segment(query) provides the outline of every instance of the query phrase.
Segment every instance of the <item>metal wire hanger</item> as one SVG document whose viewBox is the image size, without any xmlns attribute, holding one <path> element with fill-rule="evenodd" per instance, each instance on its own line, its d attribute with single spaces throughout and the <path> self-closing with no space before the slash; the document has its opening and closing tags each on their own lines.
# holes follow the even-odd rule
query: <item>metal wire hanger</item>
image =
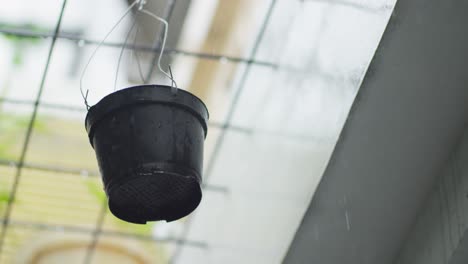
<svg viewBox="0 0 468 264">
<path fill-rule="evenodd" d="M 146 0 L 135 0 L 125 11 L 124 13 L 105 36 L 93 52 L 84 68 L 82 73 L 80 77 L 80 92 L 84 101 L 85 105 L 88 111 L 90 107 L 87 100 L 89 93 L 89 88 L 84 93 L 83 86 L 83 82 L 84 76 L 92 60 L 100 48 L 110 35 L 138 3 L 138 12 L 145 14 L 155 19 L 160 22 L 164 25 L 164 34 L 159 56 L 157 64 L 159 71 L 163 73 L 167 77 L 171 80 L 171 87 L 174 94 L 177 90 L 177 84 L 173 77 L 171 69 L 169 65 L 169 72 L 164 71 L 161 66 L 161 59 L 164 52 L 166 41 L 167 40 L 168 22 L 164 19 L 149 11 L 143 8 L 146 3 Z M 115 90 L 117 81 L 117 77 L 119 69 L 123 51 L 126 47 L 129 36 L 135 25 L 134 23 L 128 33 L 126 37 L 125 42 L 122 48 L 122 51 L 119 57 L 116 76 L 114 84 L 114 92 Z"/>
</svg>

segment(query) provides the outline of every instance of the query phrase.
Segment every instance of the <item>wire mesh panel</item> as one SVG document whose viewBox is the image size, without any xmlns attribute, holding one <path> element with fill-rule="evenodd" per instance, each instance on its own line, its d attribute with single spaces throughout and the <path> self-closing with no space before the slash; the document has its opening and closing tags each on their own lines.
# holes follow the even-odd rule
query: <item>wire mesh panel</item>
<svg viewBox="0 0 468 264">
<path fill-rule="evenodd" d="M 76 79 L 76 69 L 71 62 L 69 70 L 58 66 L 57 60 L 68 60 L 73 62 L 73 58 L 53 58 L 54 49 L 59 50 L 74 49 L 73 44 L 81 49 L 84 44 L 97 44 L 96 42 L 79 39 L 80 34 L 68 34 L 59 28 L 66 5 L 66 0 L 62 6 L 60 18 L 54 33 L 33 30 L 8 28 L 2 30 L 8 35 L 40 42 L 44 37 L 49 39 L 48 57 L 45 58 L 46 66 L 39 76 L 41 80 L 36 80 L 35 84 L 39 83 L 37 94 L 33 95 L 27 85 L 18 86 L 13 93 L 9 90 L 3 90 L 2 105 L 9 105 L 16 110 L 14 115 L 6 114 L 1 123 L 6 127 L 3 131 L 4 146 L 9 148 L 2 153 L 2 166 L 12 165 L 10 173 L 16 173 L 8 178 L 4 176 L 6 186 L 12 186 L 12 190 L 6 190 L 7 195 L 5 209 L 4 227 L 1 239 L 5 250 L 3 262 L 8 263 L 14 258 L 5 252 L 17 251 L 20 243 L 42 229 L 60 232 L 69 231 L 90 235 L 91 239 L 83 261 L 92 262 L 92 251 L 105 247 L 99 239 L 101 233 L 122 236 L 124 240 L 130 237 L 142 243 L 153 244 L 152 224 L 140 229 L 112 218 L 110 223 L 104 223 L 109 214 L 106 210 L 100 210 L 101 204 L 105 204 L 105 198 L 100 188 L 100 180 L 95 177 L 97 173 L 94 159 L 86 138 L 79 136 L 79 123 L 76 117 L 85 112 L 76 101 L 76 90 L 69 90 L 69 83 L 56 84 L 64 79 L 59 77 L 67 74 Z M 23 130 L 26 140 L 22 145 L 7 138 L 13 134 L 18 137 Z M 213 61 L 222 57 L 206 54 L 200 54 L 200 58 Z M 199 56 L 194 52 L 172 51 L 187 56 Z M 110 47 L 108 56 L 115 57 L 118 49 Z M 91 79 L 99 80 L 101 84 L 106 80 L 101 74 Z M 170 238 L 167 243 L 180 243 L 178 239 Z M 227 58 L 235 64 L 243 59 Z M 109 86 L 93 84 L 105 91 Z M 147 52 L 154 47 L 148 46 L 141 49 Z M 62 147 L 66 144 L 69 151 L 64 153 Z M 29 232 L 23 232 L 22 227 L 34 230 Z M 23 115 L 25 122 L 16 121 Z M 19 145 L 6 146 L 11 141 Z M 18 111 L 19 108 L 26 108 L 30 111 Z M 63 87 L 55 90 L 47 87 Z M 46 55 L 48 50 L 42 45 Z M 103 225 L 110 227 L 104 230 Z M 117 48 L 124 44 L 117 44 Z M 6 120 L 6 116 L 13 121 Z M 116 44 L 105 44 L 112 46 Z"/>
<path fill-rule="evenodd" d="M 52 225 L 60 225 L 65 223 L 72 226 L 78 226 L 92 228 L 95 224 L 98 214 L 100 206 L 99 200 L 100 181 L 97 177 L 92 178 L 84 177 L 62 173 L 53 173 L 42 171 L 28 169 L 24 169 L 22 173 L 22 177 L 17 189 L 16 198 L 10 218 L 13 220 L 24 221 L 29 221 L 33 219 L 37 222 Z"/>
<path fill-rule="evenodd" d="M 250 263 L 279 263 L 325 167 L 371 56 L 391 11 L 392 1 L 303 1 L 272 0 L 252 1 L 188 1 L 162 0 L 148 1 L 147 7 L 170 22 L 168 44 L 162 58 L 164 65 L 170 64 L 180 87 L 189 90 L 204 100 L 211 111 L 204 161 L 204 201 L 193 215 L 174 223 L 153 223 L 142 226 L 126 223 L 114 217 L 108 210 L 95 158 L 83 125 L 86 109 L 78 89 L 83 66 L 103 37 L 132 1 L 66 1 L 46 1 L 22 10 L 20 22 L 0 23 L 0 53 L 5 55 L 0 63 L 0 208 L 2 221 L 0 237 L 0 263 L 63 263 L 64 258 L 70 263 L 211 263 L 234 263 L 238 258 Z M 158 72 L 156 63 L 161 45 L 161 28 L 132 13 L 102 45 L 83 80 L 91 105 L 114 90 L 142 83 L 171 83 Z M 125 40 L 133 21 L 137 21 L 135 28 Z M 50 9 L 47 18 L 38 14 Z M 245 247 L 239 245 L 246 239 Z"/>
</svg>

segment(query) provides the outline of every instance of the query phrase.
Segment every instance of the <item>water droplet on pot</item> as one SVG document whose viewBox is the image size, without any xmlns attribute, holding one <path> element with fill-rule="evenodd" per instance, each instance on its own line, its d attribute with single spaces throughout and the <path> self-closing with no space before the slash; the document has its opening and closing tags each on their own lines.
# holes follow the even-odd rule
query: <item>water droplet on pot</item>
<svg viewBox="0 0 468 264">
<path fill-rule="evenodd" d="M 158 122 L 158 128 L 161 128 L 162 124 L 161 126 L 161 122 Z"/>
<path fill-rule="evenodd" d="M 79 40 L 77 44 L 79 47 L 83 47 L 85 45 L 85 41 L 83 40 Z"/>
</svg>

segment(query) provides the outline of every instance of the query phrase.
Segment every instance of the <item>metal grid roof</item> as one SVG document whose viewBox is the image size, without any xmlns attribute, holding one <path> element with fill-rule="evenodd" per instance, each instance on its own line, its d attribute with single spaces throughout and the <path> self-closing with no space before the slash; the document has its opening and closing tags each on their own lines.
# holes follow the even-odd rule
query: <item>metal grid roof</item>
<svg viewBox="0 0 468 264">
<path fill-rule="evenodd" d="M 26 123 L 17 133 L 18 156 L 0 159 L 0 172 L 4 175 L 2 185 L 9 186 L 2 219 L 2 227 L 0 235 L 0 255 L 2 263 L 11 263 L 11 254 L 21 245 L 14 241 L 28 240 L 32 232 L 67 233 L 84 235 L 87 247 L 86 253 L 83 257 L 83 263 L 92 263 L 94 250 L 98 247 L 101 238 L 123 238 L 136 240 L 142 243 L 158 244 L 162 243 L 175 245 L 170 256 L 152 261 L 167 261 L 171 263 L 177 262 L 183 249 L 190 248 L 209 250 L 211 245 L 205 241 L 188 239 L 194 217 L 187 219 L 177 237 L 158 237 L 147 230 L 140 232 L 122 223 L 113 224 L 104 197 L 94 193 L 98 197 L 85 196 L 83 201 L 74 199 L 84 192 L 93 192 L 95 186 L 100 186 L 99 174 L 93 165 L 87 166 L 87 161 L 80 160 L 75 163 L 48 160 L 44 157 L 28 157 L 28 149 L 38 147 L 45 150 L 46 146 L 31 145 L 31 140 L 35 135 L 40 138 L 40 132 L 35 134 L 40 127 L 37 123 L 37 117 L 49 109 L 57 111 L 74 112 L 84 115 L 87 108 L 65 104 L 45 102 L 43 96 L 49 74 L 49 68 L 58 41 L 66 41 L 85 46 L 97 45 L 99 41 L 85 38 L 64 32 L 61 29 L 68 0 L 62 2 L 54 32 L 39 32 L 30 30 L 0 27 L 0 33 L 12 36 L 45 39 L 51 41 L 36 95 L 33 100 L 4 97 L 0 97 L 0 103 L 25 108 L 30 114 Z M 251 49 L 244 58 L 226 54 L 216 54 L 169 48 L 163 52 L 168 55 L 181 56 L 199 59 L 241 64 L 242 66 L 223 118 L 219 120 L 210 121 L 209 125 L 214 135 L 205 167 L 204 180 L 206 184 L 203 187 L 205 191 L 229 195 L 230 186 L 209 182 L 215 168 L 229 132 L 233 132 L 250 135 L 263 129 L 243 125 L 235 121 L 241 98 L 248 81 L 262 68 L 276 71 L 280 67 L 278 62 L 262 60 L 259 50 L 279 0 L 268 1 L 259 27 L 255 34 Z M 153 45 L 130 44 L 109 41 L 103 43 L 104 47 L 134 50 L 153 54 L 153 59 L 146 76 L 151 76 L 154 71 L 155 62 L 160 49 L 158 40 Z M 385 12 L 388 16 L 392 8 L 388 5 L 373 7 L 353 2 L 337 1 L 336 4 L 375 13 Z M 280 131 L 272 131 L 264 130 L 264 136 L 278 136 L 306 142 L 310 140 L 322 140 L 314 135 L 285 133 Z M 168 0 L 165 18 L 170 22 L 175 0 Z M 91 149 L 86 137 L 71 145 Z M 328 78 L 335 78 L 334 74 L 315 68 L 317 72 Z M 26 204 L 21 204 L 21 198 L 24 193 L 30 198 Z M 38 220 L 31 221 L 31 214 L 42 215 Z M 337 134 L 326 139 L 333 143 Z M 281 65 L 286 72 L 293 70 Z M 60 126 L 75 126 L 65 123 Z M 349 108 L 345 104 L 343 112 Z M 47 125 L 56 121 L 51 119 Z M 299 1 L 303 4 L 309 1 Z"/>
<path fill-rule="evenodd" d="M 25 228 L 39 230 L 53 230 L 63 232 L 82 233 L 92 235 L 86 255 L 83 263 L 91 263 L 94 251 L 101 235 L 128 237 L 140 240 L 147 240 L 151 241 L 206 248 L 206 243 L 198 241 L 191 241 L 184 239 L 184 234 L 181 239 L 174 238 L 160 239 L 149 236 L 135 234 L 131 233 L 111 232 L 103 230 L 104 220 L 108 211 L 106 202 L 99 206 L 97 219 L 91 227 L 67 226 L 60 223 L 67 223 L 69 219 L 58 219 L 54 217 L 55 223 L 42 223 L 12 220 L 12 210 L 15 199 L 19 191 L 18 187 L 25 170 L 29 169 L 54 173 L 79 175 L 98 176 L 97 172 L 89 172 L 84 169 L 76 169 L 64 167 L 35 165 L 27 163 L 25 161 L 38 112 L 39 107 L 59 109 L 65 111 L 76 111 L 85 112 L 85 109 L 66 105 L 41 103 L 41 99 L 57 39 L 64 39 L 76 42 L 80 41 L 86 45 L 98 45 L 98 41 L 84 39 L 71 35 L 60 33 L 63 16 L 67 5 L 67 0 L 64 0 L 61 8 L 56 27 L 54 33 L 41 33 L 20 29 L 0 29 L 0 33 L 22 37 L 43 38 L 51 38 L 51 43 L 38 91 L 34 101 L 20 100 L 5 98 L 0 98 L 1 102 L 13 104 L 33 105 L 32 112 L 29 120 L 21 152 L 18 161 L 12 160 L 0 160 L 0 166 L 8 166 L 16 169 L 11 185 L 10 194 L 2 221 L 3 226 L 0 235 L 0 255 L 4 248 L 9 228 Z M 251 65 L 253 64 L 266 67 L 277 67 L 274 64 L 255 60 L 255 56 L 267 26 L 276 1 L 273 0 L 270 6 L 262 27 L 258 35 L 256 42 L 249 58 L 243 58 L 221 55 L 191 52 L 174 49 L 165 49 L 164 54 L 175 54 L 211 60 L 225 60 L 249 65 L 244 70 L 243 77 L 233 101 L 226 122 L 222 124 L 212 122 L 208 125 L 221 129 L 221 134 L 216 141 L 213 158 L 208 163 L 208 167 L 205 177 L 209 177 L 216 153 L 223 144 L 224 130 L 235 129 L 249 133 L 248 129 L 239 128 L 229 125 L 240 93 L 242 90 Z M 146 51 L 154 53 L 151 66 L 147 74 L 148 78 L 153 74 L 160 48 L 160 42 L 152 46 L 142 45 L 138 46 L 125 43 L 117 43 L 103 42 L 104 46 Z M 169 0 L 165 19 L 170 22 L 175 0 Z M 202 186 L 206 191 L 219 191 L 224 192 L 228 191 L 225 186 Z M 90 210 L 95 214 L 97 209 L 94 204 Z M 89 222 L 89 219 L 79 219 L 83 222 Z M 173 255 L 173 259 L 177 257 L 179 250 Z M 189 222 L 185 229 L 191 228 Z M 42 188 L 38 185 L 33 188 Z M 49 187 L 44 189 L 50 191 Z M 73 196 L 68 199 L 73 200 Z M 80 214 L 84 213 L 80 209 Z M 40 196 L 45 195 L 41 192 Z M 39 178 L 37 183 L 41 182 Z"/>
</svg>

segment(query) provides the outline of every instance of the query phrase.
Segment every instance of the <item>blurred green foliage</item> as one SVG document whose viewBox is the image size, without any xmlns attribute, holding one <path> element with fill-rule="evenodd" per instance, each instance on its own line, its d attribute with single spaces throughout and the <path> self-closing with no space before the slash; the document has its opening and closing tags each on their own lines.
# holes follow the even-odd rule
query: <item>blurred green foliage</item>
<svg viewBox="0 0 468 264">
<path fill-rule="evenodd" d="M 30 121 L 30 117 L 26 115 L 19 115 L 11 113 L 5 112 L 0 111 L 0 158 L 13 160 L 17 160 L 18 151 L 17 153 L 18 142 L 23 142 L 25 134 L 27 128 Z M 35 125 L 34 129 L 38 131 L 44 132 L 48 129 L 44 122 L 40 119 L 36 118 Z"/>
<path fill-rule="evenodd" d="M 21 65 L 23 61 L 23 57 L 24 49 L 27 45 L 31 45 L 40 43 L 43 39 L 40 37 L 23 36 L 16 34 L 4 33 L 0 33 L 2 35 L 13 44 L 14 49 L 13 64 L 17 66 Z M 13 30 L 26 30 L 29 32 L 40 33 L 47 32 L 46 29 L 34 24 L 29 23 L 17 25 L 13 25 L 8 23 L 0 23 L 0 28 L 3 28 Z"/>
</svg>

